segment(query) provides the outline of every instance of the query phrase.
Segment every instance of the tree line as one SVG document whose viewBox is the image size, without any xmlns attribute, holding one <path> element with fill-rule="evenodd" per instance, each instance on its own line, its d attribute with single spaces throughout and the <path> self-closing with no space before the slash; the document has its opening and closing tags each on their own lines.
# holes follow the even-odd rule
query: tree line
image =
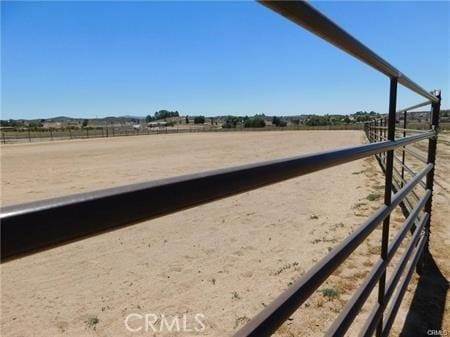
<svg viewBox="0 0 450 337">
<path fill-rule="evenodd" d="M 251 117 L 230 115 L 223 117 L 214 117 L 209 118 L 212 125 L 220 125 L 224 128 L 235 128 L 239 127 L 250 128 L 260 128 L 265 127 L 268 123 L 276 127 L 286 127 L 288 124 L 296 126 L 302 125 L 309 126 L 329 126 L 365 122 L 381 116 L 373 111 L 357 111 L 356 113 L 348 115 L 303 115 L 295 118 L 291 117 L 267 116 L 263 114 L 257 114 Z M 184 123 L 204 124 L 208 121 L 205 116 L 199 115 L 191 117 L 187 116 L 180 116 L 179 110 L 172 111 L 163 109 L 155 112 L 153 115 L 147 115 L 144 120 L 147 123 L 164 120 L 166 126 L 173 126 L 177 123 L 182 123 L 184 118 Z M 44 128 L 44 122 L 49 121 L 44 119 L 31 121 L 9 119 L 11 120 L 1 120 L 1 126 L 6 127 L 36 129 L 40 129 Z M 88 119 L 78 121 L 78 128 L 90 128 L 92 123 L 96 126 L 103 125 Z M 139 124 L 142 120 L 136 118 L 135 123 Z M 448 112 L 444 110 L 443 116 L 447 116 Z M 72 126 L 66 126 L 63 128 L 77 128 Z M 180 120 L 171 120 L 171 118 L 179 118 Z"/>
</svg>

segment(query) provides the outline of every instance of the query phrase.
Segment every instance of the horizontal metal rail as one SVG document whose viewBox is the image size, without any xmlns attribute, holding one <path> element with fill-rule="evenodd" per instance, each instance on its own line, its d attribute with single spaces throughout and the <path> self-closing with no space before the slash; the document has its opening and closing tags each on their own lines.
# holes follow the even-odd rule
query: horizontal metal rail
<svg viewBox="0 0 450 337">
<path fill-rule="evenodd" d="M 393 168 L 393 172 L 396 176 L 396 181 L 398 184 L 403 183 L 407 183 L 406 179 L 404 178 L 395 166 Z M 395 160 L 402 166 L 405 167 L 399 158 L 394 155 L 393 158 Z M 378 157 L 381 162 L 380 164 L 382 165 L 383 169 L 385 169 L 384 157 Z M 426 189 L 426 184 L 422 181 L 419 182 L 419 183 L 422 187 Z M 415 196 L 418 201 L 419 199 L 419 197 L 418 197 L 416 192 L 414 191 L 410 192 Z M 413 176 L 416 174 L 412 174 Z M 411 172 L 413 172 L 412 169 Z"/>
<path fill-rule="evenodd" d="M 406 170 L 411 176 L 415 176 L 416 174 L 412 169 L 402 162 L 402 160 L 396 156 L 394 156 L 394 160 Z M 425 182 L 421 181 L 419 183 L 422 187 L 426 189 L 426 185 Z M 403 182 L 405 182 L 404 180 Z M 400 175 L 401 177 L 401 174 Z"/>
<path fill-rule="evenodd" d="M 410 149 L 405 146 L 404 148 L 403 148 L 405 152 L 411 155 L 415 158 L 424 163 L 427 163 L 427 158 L 426 158 L 420 154 Z"/>
<path fill-rule="evenodd" d="M 417 129 L 412 129 L 400 128 L 396 128 L 396 131 L 403 131 L 407 133 L 420 133 L 425 131 L 427 130 L 421 129 L 423 130 Z"/>
<path fill-rule="evenodd" d="M 426 106 L 432 103 L 432 101 L 428 100 L 426 101 L 412 106 L 396 111 L 397 115 L 398 114 L 410 111 L 421 107 Z"/>
<path fill-rule="evenodd" d="M 402 202 L 402 209 L 408 217 L 405 224 L 398 233 L 393 243 L 399 245 L 409 231 L 413 232 L 413 238 L 399 262 L 396 266 L 387 287 L 384 286 L 384 280 L 380 278 L 380 286 L 383 281 L 383 286 L 379 291 L 378 302 L 367 319 L 359 336 L 372 336 L 376 330 L 376 337 L 388 335 L 408 284 L 424 248 L 428 244 L 431 208 L 431 202 L 433 185 L 429 177 L 434 171 L 434 167 L 427 176 L 425 184 L 421 179 L 418 183 L 427 190 L 421 200 L 413 189 L 411 192 L 418 202 L 415 207 L 407 195 Z M 388 256 L 380 260 L 372 271 L 371 276 L 357 292 L 344 309 L 342 313 L 334 323 L 331 332 L 338 331 L 341 337 L 355 317 L 362 305 L 367 299 L 375 284 L 374 279 L 380 274 L 379 269 L 384 273 L 385 266 L 389 259 L 390 251 Z M 401 174 L 391 163 L 390 170 L 391 175 L 389 182 L 395 190 L 399 190 L 406 181 L 404 174 L 404 169 L 415 179 L 415 172 L 405 164 L 405 153 L 409 153 L 419 160 L 426 163 L 434 163 L 434 158 L 430 153 L 430 147 L 433 151 L 433 142 L 437 142 L 435 137 L 429 139 L 428 159 L 405 147 L 402 148 L 402 161 L 395 156 L 395 149 L 392 154 L 395 161 L 400 163 L 402 170 Z M 386 132 L 382 122 L 373 121 L 365 124 L 365 132 L 370 142 L 377 140 L 383 140 Z M 438 129 L 438 121 L 439 105 L 433 104 L 433 123 L 430 127 L 434 130 Z M 419 239 L 421 239 L 403 280 L 399 285 L 400 278 Z M 424 131 L 406 129 L 406 110 L 404 110 L 403 137 L 412 132 L 419 134 Z M 387 171 L 386 156 L 382 153 L 375 155 L 384 171 Z M 399 289 L 388 312 L 384 317 L 384 312 L 394 292 L 398 287 Z M 389 129 L 394 133 L 401 128 L 395 128 L 395 121 L 389 123 Z M 417 214 L 425 207 L 424 217 L 419 218 Z"/>
<path fill-rule="evenodd" d="M 436 96 L 430 93 L 414 82 L 385 60 L 371 50 L 319 11 L 304 1 L 259 1 L 264 5 L 325 40 L 382 73 L 391 78 L 397 78 L 399 83 L 420 95 L 426 98 L 432 102 L 438 102 L 439 100 Z"/>
<path fill-rule="evenodd" d="M 356 230 L 309 271 L 292 285 L 280 296 L 267 306 L 245 326 L 235 334 L 235 337 L 242 337 L 270 336 L 284 321 L 290 317 L 293 313 L 324 281 L 361 243 L 376 227 L 380 223 L 388 216 L 393 209 L 399 205 L 407 194 L 415 187 L 419 180 L 431 171 L 433 165 L 429 164 L 412 180 L 394 195 L 389 206 L 383 205 Z"/>
<path fill-rule="evenodd" d="M 393 172 L 394 174 L 392 182 L 393 186 L 396 190 L 400 189 L 402 185 L 400 183 L 404 184 L 408 182 L 405 179 L 401 177 L 401 173 L 394 167 L 393 168 Z M 405 196 L 405 198 L 403 204 L 407 208 L 408 212 L 411 212 L 414 208 L 413 204 L 410 199 L 409 196 Z M 383 163 L 383 158 L 379 158 L 379 162 L 385 172 L 386 166 L 384 162 Z M 419 197 L 417 194 L 413 189 L 411 193 L 417 201 L 421 199 Z M 424 182 L 420 181 L 417 183 L 420 184 Z"/>
<path fill-rule="evenodd" d="M 397 169 L 394 164 L 392 168 L 393 172 L 392 183 L 395 190 L 399 190 L 403 185 L 407 183 L 406 179 L 402 175 Z M 412 202 L 409 196 L 405 196 L 405 198 L 402 204 L 405 208 L 408 214 L 413 211 L 414 207 Z M 385 158 L 384 153 L 380 153 L 375 155 L 384 172 L 386 169 Z M 393 159 L 396 160 L 403 167 L 404 167 L 411 172 L 413 177 L 416 174 L 404 164 L 400 159 L 396 157 L 394 152 Z M 412 189 L 411 193 L 418 202 L 420 199 L 416 192 Z M 426 184 L 420 179 L 419 183 L 422 187 L 426 189 Z M 418 224 L 420 220 L 416 219 L 416 223 Z"/>
<path fill-rule="evenodd" d="M 420 240 L 412 260 L 409 267 L 408 272 L 401 283 L 396 285 L 398 288 L 397 294 L 395 296 L 392 301 L 393 303 L 391 307 L 386 316 L 387 318 L 383 324 L 383 328 L 382 337 L 386 337 L 389 336 L 389 333 L 405 293 L 415 269 L 418 262 L 422 255 L 422 252 L 427 242 L 427 236 L 423 236 Z M 429 217 L 427 214 L 426 220 L 429 221 Z"/>
<path fill-rule="evenodd" d="M 338 317 L 325 335 L 326 337 L 337 336 L 341 336 L 345 333 L 374 288 L 377 282 L 398 249 L 402 241 L 413 224 L 419 213 L 424 207 L 431 194 L 432 193 L 428 190 L 414 210 L 407 219 L 403 227 L 396 236 L 389 247 L 387 258 L 384 260 L 380 259 L 375 265 L 363 284 L 346 304 Z"/>
<path fill-rule="evenodd" d="M 0 216 L 1 226 L 1 261 L 41 250 L 104 231 L 112 230 L 141 221 L 168 214 L 285 180 L 397 148 L 435 135 L 434 130 L 422 134 L 412 136 L 395 141 L 388 141 L 344 148 L 310 155 L 299 156 L 189 175 L 97 191 L 2 208 Z"/>
<path fill-rule="evenodd" d="M 395 176 L 397 176 L 393 178 L 393 183 L 397 184 L 395 185 L 396 189 L 400 189 L 403 184 L 407 183 L 407 180 L 401 177 L 401 173 L 394 167 L 393 170 Z M 414 190 L 410 192 L 412 193 L 411 194 L 416 200 L 417 201 L 420 199 L 416 192 Z M 410 201 L 407 196 L 405 199 L 409 201 L 411 208 L 413 208 L 412 205 L 411 201 Z M 420 180 L 418 184 L 419 186 L 420 184 Z"/>
<path fill-rule="evenodd" d="M 389 280 L 385 296 L 386 301 L 385 301 L 383 306 L 376 305 L 375 307 L 369 316 L 359 336 L 364 337 L 370 337 L 373 333 L 380 318 L 393 294 L 402 273 L 406 266 L 408 261 L 422 234 L 422 232 L 429 218 L 429 214 L 425 213 L 414 233 L 413 237 L 406 250 L 401 258 L 400 263 L 396 267 L 392 274 L 391 279 Z M 409 230 L 409 228 L 405 228 L 405 230 Z"/>
<path fill-rule="evenodd" d="M 378 126 L 373 126 L 372 129 L 377 130 L 388 130 L 388 127 Z"/>
<path fill-rule="evenodd" d="M 408 129 L 396 127 L 395 129 L 396 133 L 398 131 L 403 131 L 409 133 L 420 133 L 425 132 L 428 130 L 426 129 L 421 129 L 423 130 L 417 129 Z M 371 128 L 373 129 L 376 130 L 388 130 L 388 127 L 375 126 Z M 384 137 L 383 139 L 385 139 Z"/>
</svg>

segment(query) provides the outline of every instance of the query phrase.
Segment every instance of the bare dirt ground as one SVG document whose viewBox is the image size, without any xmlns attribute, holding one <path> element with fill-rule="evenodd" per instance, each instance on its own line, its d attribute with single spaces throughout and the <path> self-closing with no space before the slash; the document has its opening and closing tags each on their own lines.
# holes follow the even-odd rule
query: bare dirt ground
<svg viewBox="0 0 450 337">
<path fill-rule="evenodd" d="M 359 225 L 381 204 L 384 179 L 374 159 L 367 158 L 164 217 L 71 244 L 1 265 L 2 279 L 1 320 L 2 336 L 229 336 L 256 314 Z M 363 133 L 355 131 L 294 131 L 290 132 L 259 132 L 165 135 L 83 140 L 2 146 L 2 201 L 5 205 L 167 177 L 210 169 L 319 151 L 363 142 Z M 380 230 L 376 230 L 351 257 L 277 333 L 281 336 L 321 336 L 378 258 Z M 188 330 L 200 327 L 194 316 L 199 313 L 206 329 L 201 332 L 157 332 L 141 330 L 134 333 L 126 329 L 124 321 L 130 314 L 157 315 L 156 328 L 161 327 L 162 315 L 169 319 L 185 317 Z M 448 239 L 448 190 L 436 191 L 436 205 L 433 214 L 434 236 Z M 395 333 L 399 335 L 413 292 L 413 284 L 401 309 Z M 437 263 L 449 263 L 444 254 L 450 243 L 446 241 L 431 246 L 438 251 Z M 128 325 L 137 330 L 144 325 L 144 320 L 135 315 Z M 393 216 L 393 227 L 399 226 L 403 219 L 398 211 Z M 361 326 L 358 320 L 349 335 L 354 335 Z M 360 320 L 371 311 L 363 307 Z"/>
</svg>

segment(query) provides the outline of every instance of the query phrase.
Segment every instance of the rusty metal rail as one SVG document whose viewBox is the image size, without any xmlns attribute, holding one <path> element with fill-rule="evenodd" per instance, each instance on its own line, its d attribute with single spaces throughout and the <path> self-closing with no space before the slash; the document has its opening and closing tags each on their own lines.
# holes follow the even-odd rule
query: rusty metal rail
<svg viewBox="0 0 450 337">
<path fill-rule="evenodd" d="M 350 235 L 235 334 L 236 337 L 259 336 L 270 336 L 294 313 L 377 227 L 382 223 L 381 255 L 362 285 L 354 294 L 327 332 L 325 336 L 344 336 L 370 294 L 378 283 L 378 300 L 359 336 L 388 336 L 391 327 L 407 286 L 416 266 L 420 265 L 422 252 L 428 248 L 430 228 L 437 135 L 439 124 L 440 92 L 431 93 L 426 91 L 306 2 L 263 1 L 262 4 L 279 13 L 369 65 L 390 78 L 389 111 L 387 120 L 372 121 L 365 125 L 365 132 L 371 143 L 318 153 L 228 168 L 64 197 L 2 208 L 0 216 L 1 224 L 1 261 L 5 262 L 63 244 L 189 208 L 345 163 L 374 155 L 383 162 L 385 175 L 385 187 L 384 204 Z M 406 114 L 407 110 L 432 103 L 430 130 L 407 137 L 404 129 L 402 138 L 395 139 L 396 112 Z M 423 168 L 417 173 L 406 165 L 404 158 L 407 152 L 406 145 L 428 139 L 428 151 Z M 397 111 L 397 84 L 401 84 L 427 99 L 427 102 Z M 410 204 L 410 212 L 404 223 L 390 243 L 389 238 L 391 212 L 407 200 Z M 387 282 L 387 268 L 411 230 L 412 236 L 400 260 Z M 402 173 L 394 169 L 394 152 L 397 148 L 403 150 Z M 424 193 L 413 201 L 407 198 L 419 184 L 424 185 Z M 409 181 L 404 177 L 403 167 L 413 176 Z M 402 178 L 398 183 L 394 177 L 394 172 Z M 384 313 L 390 302 L 394 304 Z"/>
</svg>

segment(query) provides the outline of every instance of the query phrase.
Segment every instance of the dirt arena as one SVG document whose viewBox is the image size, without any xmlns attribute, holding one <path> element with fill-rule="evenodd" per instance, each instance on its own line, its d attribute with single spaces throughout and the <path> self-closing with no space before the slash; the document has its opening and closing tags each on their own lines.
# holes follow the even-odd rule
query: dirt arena
<svg viewBox="0 0 450 337">
<path fill-rule="evenodd" d="M 383 197 L 368 201 L 368 195 L 380 190 L 385 181 L 373 158 L 367 158 L 198 207 L 6 263 L 2 267 L 1 336 L 228 336 L 241 327 L 359 225 L 380 205 Z M 365 136 L 359 131 L 289 131 L 283 132 L 198 133 L 81 140 L 11 145 L 1 146 L 2 206 L 212 169 L 320 151 L 364 142 Z M 380 233 L 376 230 L 363 245 L 277 333 L 281 336 L 321 336 L 367 273 L 376 259 Z M 163 320 L 162 315 L 170 319 L 176 317 L 185 318 L 188 332 L 173 333 L 145 331 L 143 321 L 135 316 L 129 325 L 135 332 L 126 329 L 125 320 L 131 314 L 157 316 L 156 327 Z M 438 190 L 436 220 L 448 215 L 439 209 L 448 205 L 448 184 Z M 403 220 L 397 212 L 393 217 L 393 226 Z M 336 296 L 325 295 L 324 289 L 335 289 Z M 446 224 L 435 231 L 446 233 Z M 193 330 L 203 325 L 205 329 L 199 333 Z M 369 313 L 369 308 L 363 310 L 362 315 Z"/>
</svg>

